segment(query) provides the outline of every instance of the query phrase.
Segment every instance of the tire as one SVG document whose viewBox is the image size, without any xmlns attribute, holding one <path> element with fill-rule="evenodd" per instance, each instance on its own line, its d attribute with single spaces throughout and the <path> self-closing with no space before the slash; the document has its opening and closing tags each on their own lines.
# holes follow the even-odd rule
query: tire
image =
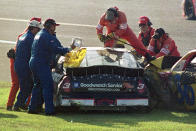
<svg viewBox="0 0 196 131">
<path fill-rule="evenodd" d="M 196 19 L 194 5 L 193 6 L 193 1 L 191 0 L 185 0 L 184 11 L 185 15 L 189 21 L 190 20 Z"/>
</svg>

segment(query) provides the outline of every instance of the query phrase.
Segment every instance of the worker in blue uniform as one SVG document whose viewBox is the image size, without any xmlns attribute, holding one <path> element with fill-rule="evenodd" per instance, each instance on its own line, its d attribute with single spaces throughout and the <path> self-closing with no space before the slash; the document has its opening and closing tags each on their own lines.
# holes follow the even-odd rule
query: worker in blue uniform
<svg viewBox="0 0 196 131">
<path fill-rule="evenodd" d="M 52 115 L 56 112 L 54 111 L 53 96 L 53 82 L 50 65 L 52 61 L 54 54 L 59 54 L 64 55 L 69 52 L 69 48 L 64 48 L 56 37 L 55 33 L 56 27 L 60 24 L 56 24 L 55 20 L 53 19 L 47 19 L 44 23 L 44 27 L 35 37 L 32 47 L 31 54 L 31 58 L 29 63 L 31 70 L 33 74 L 34 82 L 34 88 L 33 86 L 31 101 L 29 106 L 28 113 L 39 113 L 39 109 L 41 108 L 42 102 L 42 95 L 45 105 L 45 114 L 48 115 Z"/>
<path fill-rule="evenodd" d="M 15 59 L 14 66 L 16 73 L 18 77 L 19 83 L 20 91 L 17 97 L 17 100 L 14 106 L 14 110 L 16 111 L 20 111 L 22 109 L 27 109 L 27 107 L 25 107 L 25 103 L 28 97 L 31 93 L 33 85 L 32 78 L 32 74 L 29 67 L 29 62 L 31 55 L 31 49 L 33 41 L 35 36 L 39 31 L 42 27 L 41 20 L 41 18 L 35 18 L 31 20 L 30 20 L 28 24 L 28 27 L 25 33 L 19 37 L 18 42 L 17 40 Z"/>
</svg>

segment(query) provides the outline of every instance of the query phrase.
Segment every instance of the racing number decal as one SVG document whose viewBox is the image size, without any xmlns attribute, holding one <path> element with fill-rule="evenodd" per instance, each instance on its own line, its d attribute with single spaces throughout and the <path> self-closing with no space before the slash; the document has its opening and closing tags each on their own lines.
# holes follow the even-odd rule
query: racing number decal
<svg viewBox="0 0 196 131">
<path fill-rule="evenodd" d="M 194 98 L 195 100 L 194 96 L 194 92 L 191 86 L 189 85 L 184 85 L 184 94 L 187 94 L 184 96 L 187 104 L 190 105 L 194 105 Z M 192 95 L 189 95 L 190 94 Z"/>
<path fill-rule="evenodd" d="M 183 103 L 185 100 L 186 104 L 190 105 L 194 105 L 194 103 L 195 97 L 194 92 L 191 86 L 190 85 L 186 85 L 182 86 L 184 87 L 184 91 L 181 87 L 182 87 L 181 84 L 180 79 L 181 77 L 178 73 L 175 77 L 175 79 L 177 83 L 177 88 L 178 92 L 180 95 L 178 98 L 179 103 Z"/>
</svg>

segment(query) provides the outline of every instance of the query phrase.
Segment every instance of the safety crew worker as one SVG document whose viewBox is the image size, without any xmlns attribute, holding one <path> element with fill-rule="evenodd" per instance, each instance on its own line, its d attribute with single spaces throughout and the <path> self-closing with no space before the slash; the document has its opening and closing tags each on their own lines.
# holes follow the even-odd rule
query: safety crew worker
<svg viewBox="0 0 196 131">
<path fill-rule="evenodd" d="M 31 49 L 32 45 L 35 35 L 39 32 L 42 27 L 41 22 L 41 18 L 37 18 L 37 19 L 30 21 L 29 24 L 27 31 L 19 38 L 16 46 L 16 50 L 14 66 L 16 73 L 18 77 L 20 90 L 18 96 L 17 95 L 17 100 L 14 106 L 14 110 L 16 111 L 20 111 L 20 107 L 22 109 L 25 109 L 25 104 L 26 100 L 31 93 L 33 85 L 33 83 L 31 71 L 29 67 L 29 62 L 31 55 Z"/>
<path fill-rule="evenodd" d="M 107 9 L 107 11 L 102 15 L 96 28 L 98 37 L 101 42 L 104 42 L 104 46 L 107 47 L 115 47 L 115 45 L 114 45 L 116 41 L 121 43 L 125 43 L 122 41 L 124 40 L 128 41 L 135 50 L 140 54 L 144 56 L 148 59 L 152 58 L 151 57 L 147 52 L 147 50 L 140 40 L 139 41 L 134 33 L 128 25 L 127 23 L 127 19 L 125 13 L 121 11 L 116 7 L 112 7 L 112 8 Z M 104 25 L 106 28 L 106 35 L 107 36 L 103 35 L 103 31 Z"/>
<path fill-rule="evenodd" d="M 155 29 L 154 30 L 151 26 L 152 24 L 149 18 L 145 16 L 141 16 L 139 19 L 138 23 L 139 25 L 140 30 L 138 38 L 144 45 L 146 48 L 147 48 L 152 37 L 154 33 Z"/>
<path fill-rule="evenodd" d="M 48 115 L 53 115 L 55 114 L 53 100 L 53 81 L 50 67 L 50 63 L 54 54 L 59 54 L 64 55 L 70 51 L 68 48 L 64 48 L 56 37 L 55 34 L 56 27 L 60 24 L 56 24 L 55 20 L 51 19 L 47 19 L 44 23 L 44 29 L 41 30 L 35 37 L 32 47 L 31 54 L 31 58 L 29 63 L 32 73 L 33 73 L 34 85 L 32 92 L 31 103 L 30 102 L 28 113 L 39 113 L 39 110 L 42 99 L 42 94 L 44 99 L 45 107 L 45 114 Z"/>
<path fill-rule="evenodd" d="M 17 75 L 14 69 L 14 62 L 16 49 L 16 45 L 15 47 L 10 49 L 7 53 L 8 58 L 10 58 L 10 65 L 11 81 L 11 87 L 8 98 L 7 105 L 6 109 L 11 111 L 16 97 L 16 95 L 19 89 L 19 83 Z M 29 25 L 17 38 L 16 44 L 18 41 L 18 40 L 20 37 L 21 36 L 28 31 Z M 33 17 L 29 20 L 31 21 L 39 19 L 40 18 Z M 26 103 L 26 105 L 27 107 L 30 101 L 30 95 L 29 98 Z"/>
<path fill-rule="evenodd" d="M 157 29 L 156 29 L 148 47 L 148 51 L 151 55 L 156 57 L 157 58 L 163 56 L 169 55 L 170 56 L 180 56 L 180 54 L 174 41 L 175 40 L 171 40 L 173 39 L 169 37 L 168 33 L 165 33 L 164 29 L 163 28 L 159 28 Z"/>
</svg>

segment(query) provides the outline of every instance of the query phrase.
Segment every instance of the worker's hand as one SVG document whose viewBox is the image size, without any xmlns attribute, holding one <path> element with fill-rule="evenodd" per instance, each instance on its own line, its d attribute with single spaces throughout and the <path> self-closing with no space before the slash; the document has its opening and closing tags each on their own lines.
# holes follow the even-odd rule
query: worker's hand
<svg viewBox="0 0 196 131">
<path fill-rule="evenodd" d="M 10 58 L 15 59 L 15 51 L 12 47 L 7 53 L 7 57 Z"/>
<path fill-rule="evenodd" d="M 109 33 L 106 37 L 107 40 L 115 39 L 115 35 L 114 32 L 110 32 L 112 33 Z"/>
<path fill-rule="evenodd" d="M 105 42 L 106 40 L 106 36 L 102 34 L 98 34 L 98 37 L 101 42 Z"/>
<path fill-rule="evenodd" d="M 148 53 L 146 53 L 145 57 L 147 61 L 147 62 L 151 62 L 151 61 L 156 59 L 156 57 L 154 56 L 152 56 Z"/>
</svg>

